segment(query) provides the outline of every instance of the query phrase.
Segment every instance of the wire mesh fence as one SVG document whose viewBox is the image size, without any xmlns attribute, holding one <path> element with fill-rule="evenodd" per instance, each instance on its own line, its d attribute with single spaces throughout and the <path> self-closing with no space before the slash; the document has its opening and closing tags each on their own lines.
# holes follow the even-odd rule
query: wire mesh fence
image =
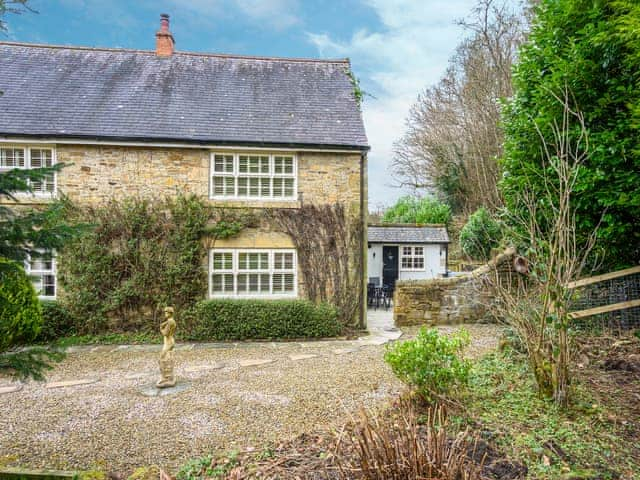
<svg viewBox="0 0 640 480">
<path fill-rule="evenodd" d="M 577 286 L 574 290 L 574 294 L 571 306 L 571 312 L 582 311 L 608 306 L 628 303 L 640 299 L 640 269 L 630 269 L 631 273 L 625 274 L 620 271 L 621 275 L 613 278 L 605 278 L 608 276 L 603 274 L 604 278 L 585 285 Z M 627 329 L 640 328 L 640 306 L 625 307 L 616 310 L 587 316 L 582 318 L 576 319 L 576 323 L 585 325 L 596 326 L 613 329 Z"/>
</svg>

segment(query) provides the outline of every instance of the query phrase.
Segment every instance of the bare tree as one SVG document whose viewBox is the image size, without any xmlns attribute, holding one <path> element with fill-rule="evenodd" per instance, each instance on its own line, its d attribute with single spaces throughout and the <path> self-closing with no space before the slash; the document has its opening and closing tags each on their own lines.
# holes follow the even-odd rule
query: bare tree
<svg viewBox="0 0 640 480">
<path fill-rule="evenodd" d="M 497 317 L 502 318 L 516 330 L 524 345 L 541 394 L 552 398 L 560 405 L 566 405 L 569 398 L 570 377 L 569 373 L 570 359 L 569 339 L 567 334 L 570 318 L 571 291 L 567 287 L 569 283 L 582 275 L 596 241 L 597 229 L 584 242 L 580 242 L 576 233 L 576 215 L 573 203 L 578 175 L 589 155 L 588 137 L 582 113 L 573 108 L 568 87 L 559 95 L 549 92 L 563 107 L 562 119 L 550 126 L 551 138 L 546 138 L 538 128 L 544 161 L 543 191 L 533 191 L 534 186 L 524 185 L 518 200 L 525 207 L 522 216 L 512 215 L 508 223 L 514 226 L 509 233 L 515 245 L 519 246 L 525 259 L 527 274 L 515 278 L 497 274 L 490 278 L 498 299 L 492 306 Z"/>
<path fill-rule="evenodd" d="M 459 45 L 444 76 L 436 86 L 425 89 L 411 109 L 406 122 L 406 134 L 395 143 L 392 171 L 399 185 L 420 190 L 426 189 L 435 191 L 457 211 L 469 213 L 484 205 L 494 209 L 502 205 L 497 187 L 498 169 L 496 160 L 502 153 L 502 132 L 499 126 L 500 116 L 500 99 L 512 96 L 511 67 L 516 58 L 517 48 L 523 41 L 527 23 L 524 14 L 511 11 L 503 0 L 479 0 L 470 20 L 460 22 L 472 35 Z"/>
<path fill-rule="evenodd" d="M 26 11 L 36 12 L 28 4 L 29 0 L 0 0 L 0 32 L 7 33 L 7 25 L 2 19 L 7 13 L 20 14 Z"/>
</svg>

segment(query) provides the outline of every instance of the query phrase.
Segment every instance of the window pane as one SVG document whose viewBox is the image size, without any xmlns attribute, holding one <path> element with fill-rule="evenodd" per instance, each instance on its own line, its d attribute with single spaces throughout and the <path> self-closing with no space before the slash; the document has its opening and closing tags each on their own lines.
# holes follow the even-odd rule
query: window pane
<svg viewBox="0 0 640 480">
<path fill-rule="evenodd" d="M 238 196 L 247 196 L 248 192 L 248 179 L 245 177 L 239 177 L 238 180 Z"/>
<path fill-rule="evenodd" d="M 230 252 L 217 252 L 213 254 L 213 270 L 228 270 L 232 269 L 232 264 L 233 254 Z"/>
<path fill-rule="evenodd" d="M 227 176 L 219 177 L 213 177 L 213 194 L 217 196 L 234 196 L 235 186 L 235 178 L 232 176 Z"/>
<path fill-rule="evenodd" d="M 284 279 L 284 291 L 287 292 L 293 292 L 294 290 L 294 274 L 290 273 L 288 273 L 283 275 Z"/>
<path fill-rule="evenodd" d="M 285 178 L 284 181 L 284 197 L 293 197 L 294 195 L 294 179 L 292 178 Z"/>
<path fill-rule="evenodd" d="M 276 197 L 282 197 L 284 194 L 284 180 L 281 178 L 273 178 L 273 196 Z"/>
<path fill-rule="evenodd" d="M 25 168 L 25 149 L 9 148 L 0 148 L 0 168 Z"/>
<path fill-rule="evenodd" d="M 221 173 L 233 173 L 233 155 L 214 155 L 214 172 Z"/>
<path fill-rule="evenodd" d="M 249 292 L 254 293 L 255 293 L 259 291 L 259 275 L 257 274 L 250 274 L 248 275 L 249 279 Z"/>
<path fill-rule="evenodd" d="M 42 277 L 42 291 L 41 295 L 51 297 L 55 296 L 55 276 L 50 274 L 44 274 Z"/>
<path fill-rule="evenodd" d="M 268 274 L 261 274 L 260 277 L 260 292 L 263 293 L 269 293 L 270 291 L 270 275 Z"/>
<path fill-rule="evenodd" d="M 247 180 L 249 181 L 249 196 L 254 197 L 258 197 L 259 195 L 259 181 L 260 179 L 256 177 L 251 177 Z"/>
<path fill-rule="evenodd" d="M 233 274 L 213 274 L 211 278 L 212 286 L 212 293 L 233 293 Z"/>
<path fill-rule="evenodd" d="M 420 269 L 424 268 L 424 261 L 423 257 L 415 257 L 414 260 L 414 268 Z"/>
<path fill-rule="evenodd" d="M 279 252 L 274 254 L 274 269 L 279 270 L 289 270 L 293 269 L 293 253 L 285 253 Z"/>
<path fill-rule="evenodd" d="M 274 174 L 293 174 L 293 157 L 276 156 L 274 159 Z"/>
<path fill-rule="evenodd" d="M 271 179 L 269 178 L 261 178 L 260 181 L 260 196 L 263 197 L 269 197 L 271 193 L 270 194 L 271 186 Z"/>
<path fill-rule="evenodd" d="M 423 255 L 423 247 L 414 247 L 414 255 L 421 256 Z"/>
</svg>

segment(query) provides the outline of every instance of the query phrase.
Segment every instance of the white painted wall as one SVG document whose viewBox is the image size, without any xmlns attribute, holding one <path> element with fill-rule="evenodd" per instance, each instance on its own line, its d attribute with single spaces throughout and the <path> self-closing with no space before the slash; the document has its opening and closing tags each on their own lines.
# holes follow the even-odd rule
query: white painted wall
<svg viewBox="0 0 640 480">
<path fill-rule="evenodd" d="M 382 244 L 371 244 L 371 246 L 368 250 L 368 257 L 367 268 L 368 266 L 367 280 L 371 277 L 379 277 L 381 283 L 382 279 L 382 271 L 383 267 L 382 256 Z"/>
<path fill-rule="evenodd" d="M 436 278 L 446 273 L 445 268 L 445 259 L 446 253 L 445 248 L 445 244 L 423 244 L 425 255 L 425 266 L 424 270 L 418 271 L 403 271 L 399 262 L 399 280 L 411 280 Z M 367 278 L 376 277 L 382 278 L 383 263 L 382 258 L 382 249 L 383 245 L 372 243 L 368 251 L 368 269 Z M 403 244 L 392 244 L 398 246 L 400 256 Z M 406 244 L 414 246 L 416 244 Z"/>
</svg>

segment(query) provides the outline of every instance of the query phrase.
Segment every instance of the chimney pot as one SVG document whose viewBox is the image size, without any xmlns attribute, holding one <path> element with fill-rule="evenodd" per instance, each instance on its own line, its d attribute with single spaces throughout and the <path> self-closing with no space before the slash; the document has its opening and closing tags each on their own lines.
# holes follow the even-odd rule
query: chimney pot
<svg viewBox="0 0 640 480">
<path fill-rule="evenodd" d="M 156 52 L 157 56 L 171 56 L 174 52 L 175 41 L 169 29 L 169 15 L 164 13 L 160 15 L 160 30 L 156 34 Z"/>
</svg>

